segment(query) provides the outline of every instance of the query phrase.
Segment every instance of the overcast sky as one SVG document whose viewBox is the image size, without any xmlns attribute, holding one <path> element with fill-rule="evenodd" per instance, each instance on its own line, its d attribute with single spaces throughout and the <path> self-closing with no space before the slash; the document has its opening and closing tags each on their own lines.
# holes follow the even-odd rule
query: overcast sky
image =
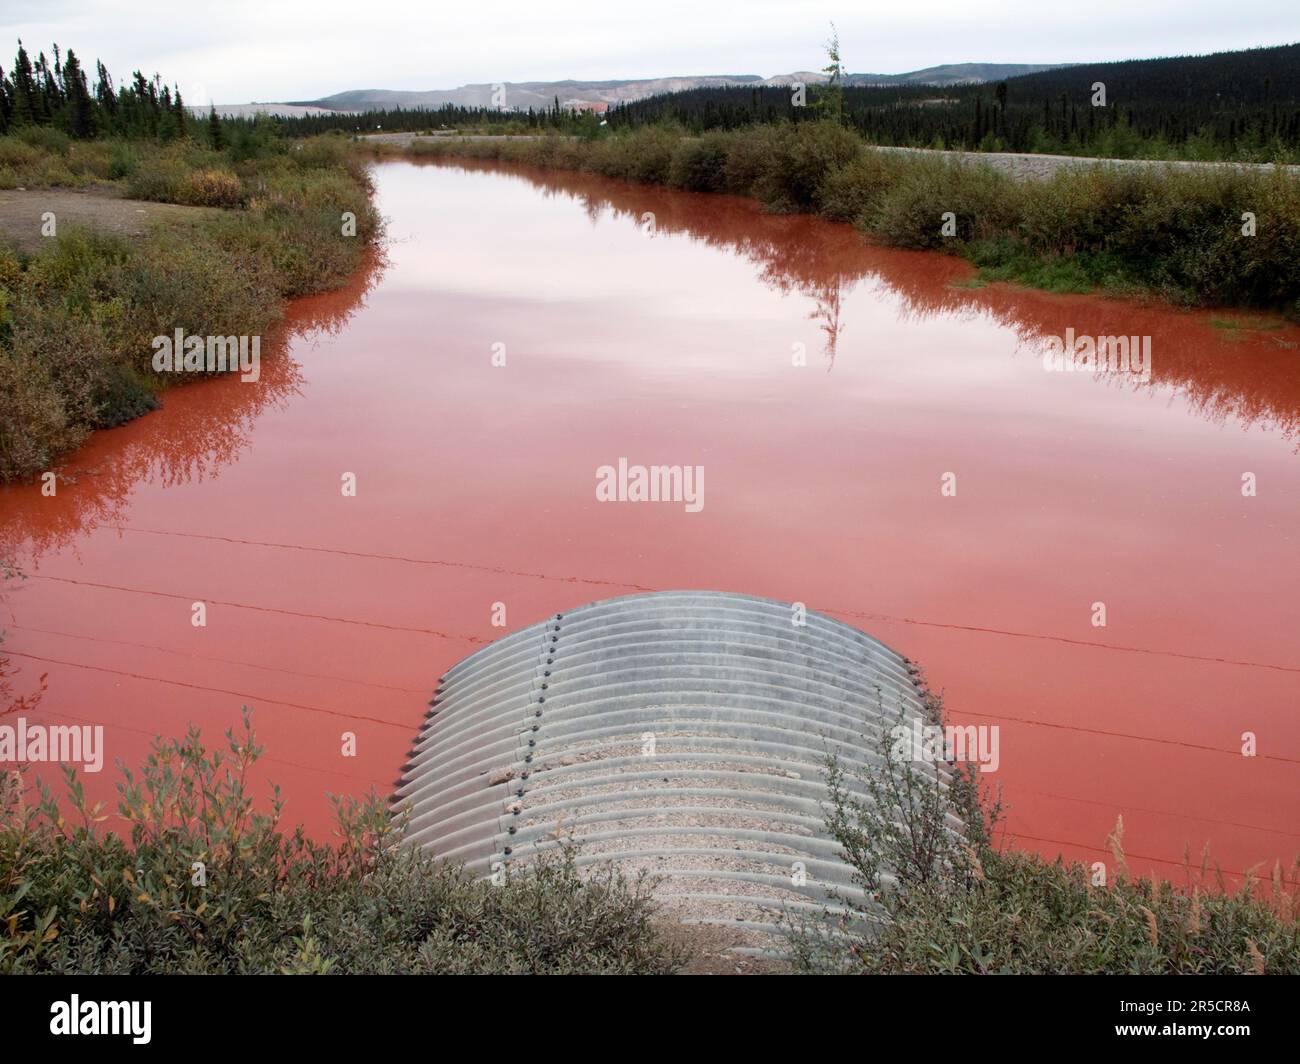
<svg viewBox="0 0 1300 1064">
<path fill-rule="evenodd" d="M 1197 53 L 1300 40 L 1297 0 L 1087 0 L 1073 4 L 1039 0 L 930 0 L 822 2 L 818 0 L 663 0 L 635 5 L 627 0 L 486 0 L 452 3 L 442 0 L 217 0 L 158 0 L 144 4 L 86 0 L 2 0 L 0 61 L 7 71 L 18 36 L 33 54 L 54 42 L 73 48 L 92 71 L 94 58 L 102 59 L 118 81 L 136 67 L 178 84 L 190 104 L 312 99 L 347 89 L 376 88 L 420 90 L 503 81 L 627 78 L 730 73 L 773 74 L 820 68 L 831 20 L 838 26 L 845 65 L 852 72 L 896 73 L 949 62 L 1068 62 Z"/>
</svg>

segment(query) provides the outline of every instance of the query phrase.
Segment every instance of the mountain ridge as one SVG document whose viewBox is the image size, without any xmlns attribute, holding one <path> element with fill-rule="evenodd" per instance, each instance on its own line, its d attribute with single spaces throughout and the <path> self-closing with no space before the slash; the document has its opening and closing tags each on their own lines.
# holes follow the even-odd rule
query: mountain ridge
<svg viewBox="0 0 1300 1064">
<path fill-rule="evenodd" d="M 505 89 L 505 109 L 527 111 L 553 107 L 557 96 L 561 106 L 602 103 L 610 106 L 661 94 L 703 88 L 788 85 L 797 82 L 816 84 L 826 81 L 824 74 L 808 71 L 797 71 L 768 77 L 754 74 L 732 74 L 669 76 L 656 78 L 469 83 L 452 89 L 418 90 L 359 89 L 340 92 L 316 99 L 292 101 L 283 106 L 320 108 L 335 111 L 435 108 L 448 104 L 471 107 L 494 107 L 494 92 L 499 86 Z M 855 73 L 845 75 L 845 85 L 929 84 L 939 86 L 995 80 L 1059 68 L 1069 64 L 1001 64 L 973 62 L 941 65 L 897 74 Z"/>
</svg>

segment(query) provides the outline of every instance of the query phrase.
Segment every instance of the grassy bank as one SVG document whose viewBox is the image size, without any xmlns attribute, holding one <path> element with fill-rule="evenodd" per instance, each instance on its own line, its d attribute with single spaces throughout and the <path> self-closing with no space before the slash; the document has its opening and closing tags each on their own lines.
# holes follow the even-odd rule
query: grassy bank
<svg viewBox="0 0 1300 1064">
<path fill-rule="evenodd" d="M 769 211 L 809 213 L 855 225 L 876 240 L 898 247 L 944 251 L 971 259 L 990 280 L 1009 280 L 1057 291 L 1103 291 L 1115 294 L 1149 294 L 1176 304 L 1251 307 L 1300 317 L 1300 178 L 1281 170 L 1097 166 L 1064 171 L 1047 180 L 1021 181 L 985 167 L 925 155 L 873 151 L 858 135 L 831 122 L 803 122 L 688 135 L 673 126 L 651 126 L 624 133 L 587 138 L 543 137 L 526 140 L 421 140 L 407 149 L 413 155 L 471 157 L 593 172 L 612 177 L 705 192 L 723 192 L 755 198 Z M 1246 213 L 1253 215 L 1253 235 L 1243 234 Z"/>
<path fill-rule="evenodd" d="M 45 787 L 24 793 L 10 773 L 0 779 L 0 973 L 672 973 L 691 965 L 690 935 L 658 921 L 649 881 L 630 881 L 600 870 L 578 873 L 571 848 L 517 871 L 502 883 L 476 882 L 457 866 L 394 845 L 386 812 L 377 800 L 338 800 L 336 842 L 327 846 L 281 828 L 278 797 L 265 814 L 256 813 L 245 780 L 260 751 L 246 722 L 221 751 L 206 751 L 196 732 L 180 740 L 157 740 L 151 757 L 122 783 L 116 811 L 89 805 L 70 771 L 61 802 Z M 966 779 L 942 797 L 922 770 L 894 763 L 885 738 L 880 751 L 894 770 L 867 787 L 867 800 L 856 800 L 834 761 L 827 826 L 874 901 L 873 912 L 789 924 L 789 967 L 800 973 L 1300 973 L 1300 868 L 1293 864 L 1230 893 L 1203 857 L 1183 887 L 1132 877 L 1125 866 L 1120 829 L 1112 837 L 1107 883 L 1097 884 L 1094 871 L 994 846 L 998 806 Z M 955 811 L 967 826 L 967 838 L 952 835 L 944 818 Z"/>
<path fill-rule="evenodd" d="M 24 797 L 9 779 L 0 811 L 0 973 L 289 973 L 668 973 L 682 965 L 682 952 L 657 938 L 644 885 L 612 877 L 580 878 L 568 853 L 498 885 L 474 881 L 460 869 L 411 850 L 391 848 L 387 815 L 377 801 L 338 801 L 338 841 L 322 845 L 280 830 L 278 802 L 268 814 L 255 813 L 243 778 L 260 753 L 248 729 L 228 736 L 227 750 L 206 751 L 194 732 L 182 740 L 157 742 L 149 761 L 123 783 L 117 817 L 87 805 L 75 779 L 61 808 L 48 794 Z"/>
<path fill-rule="evenodd" d="M 0 481 L 27 477 L 49 469 L 93 430 L 120 424 L 156 406 L 161 392 L 178 376 L 154 372 L 152 339 L 182 330 L 189 336 L 264 336 L 280 318 L 285 299 L 336 288 L 354 273 L 381 230 L 365 168 L 340 136 L 292 143 L 271 135 L 247 135 L 217 149 L 191 139 L 77 141 L 49 127 L 31 127 L 0 139 L 0 189 L 23 189 L 32 202 L 32 226 L 39 225 L 40 189 L 88 187 L 100 194 L 211 208 L 182 225 L 159 226 L 141 239 L 59 224 L 34 255 L 0 247 Z M 345 232 L 344 212 L 355 215 L 355 231 Z"/>
<path fill-rule="evenodd" d="M 1125 856 L 1122 817 L 1105 841 L 1109 858 L 1086 867 L 1000 847 L 995 843 L 1002 813 L 1000 798 L 983 787 L 973 763 L 958 766 L 954 785 L 945 793 L 935 786 L 935 767 L 897 759 L 888 730 L 882 732 L 877 749 L 885 770 L 865 783 L 865 798 L 855 797 L 837 760 L 828 760 L 831 797 L 825 824 L 855 872 L 855 880 L 874 900 L 874 909 L 790 926 L 791 957 L 796 971 L 813 974 L 1300 974 L 1300 854 L 1288 866 L 1249 870 L 1239 889 L 1232 890 L 1206 850 L 1196 860 L 1187 855 L 1182 884 L 1132 875 Z M 927 693 L 935 721 L 943 721 L 942 703 Z M 949 830 L 953 814 L 966 826 L 963 836 Z"/>
</svg>

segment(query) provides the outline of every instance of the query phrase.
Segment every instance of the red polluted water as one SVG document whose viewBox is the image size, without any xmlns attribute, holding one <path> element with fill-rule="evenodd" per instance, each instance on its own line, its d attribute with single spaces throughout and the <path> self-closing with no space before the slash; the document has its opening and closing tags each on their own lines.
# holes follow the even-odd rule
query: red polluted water
<svg viewBox="0 0 1300 1064">
<path fill-rule="evenodd" d="M 861 628 L 920 663 L 955 723 L 999 726 L 999 766 L 1008 844 L 1094 862 L 1120 815 L 1131 867 L 1181 880 L 1184 853 L 1205 847 L 1228 874 L 1300 852 L 1300 330 L 1233 316 L 971 284 L 971 268 L 955 258 L 874 248 L 851 228 L 804 217 L 768 217 L 747 201 L 622 184 L 594 177 L 466 165 L 377 165 L 379 205 L 391 223 L 388 256 L 341 292 L 295 303 L 280 342 L 264 344 L 261 380 L 213 379 L 169 391 L 162 410 L 96 437 L 63 465 L 55 498 L 30 485 L 0 491 L 0 550 L 28 575 L 7 585 L 0 620 L 14 693 L 45 687 L 29 721 L 104 723 L 107 767 L 87 782 L 92 797 L 112 798 L 116 760 L 138 763 L 154 734 L 178 735 L 192 722 L 213 742 L 249 705 L 264 754 L 256 789 L 281 785 L 287 820 L 327 836 L 332 795 L 391 790 L 440 673 L 479 646 L 557 611 L 631 591 L 706 587 L 801 602 Z M 699 505 L 597 501 L 598 469 L 620 463 L 703 468 Z M 1148 374 L 1047 371 L 1043 353 L 1066 334 L 1151 338 Z M 190 623 L 201 600 L 207 626 Z"/>
</svg>

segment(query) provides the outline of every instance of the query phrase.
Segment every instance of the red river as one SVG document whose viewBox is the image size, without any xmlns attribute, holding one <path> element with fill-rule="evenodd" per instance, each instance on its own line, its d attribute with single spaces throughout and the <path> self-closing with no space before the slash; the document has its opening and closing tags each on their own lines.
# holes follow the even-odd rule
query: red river
<svg viewBox="0 0 1300 1064">
<path fill-rule="evenodd" d="M 286 819 L 326 836 L 332 794 L 390 791 L 440 672 L 496 636 L 584 602 L 645 589 L 710 588 L 798 601 L 862 628 L 920 663 L 955 723 L 998 725 L 1005 844 L 1088 862 L 1106 859 L 1105 838 L 1121 815 L 1130 865 L 1181 882 L 1186 849 L 1236 873 L 1300 850 L 1300 329 L 1229 315 L 971 284 L 972 269 L 956 258 L 870 247 L 853 229 L 804 217 L 766 217 L 751 203 L 575 175 L 391 162 L 375 168 L 380 206 L 390 220 L 388 257 L 342 292 L 294 303 L 283 336 L 263 346 L 262 380 L 211 379 L 169 391 L 162 410 L 94 438 L 62 466 L 55 498 L 30 485 L 0 491 L 0 550 L 28 575 L 6 586 L 0 623 L 15 693 L 48 686 L 28 721 L 103 723 L 108 763 L 87 790 L 111 800 L 117 760 L 138 763 L 154 734 L 179 735 L 192 721 L 214 742 L 248 704 L 266 754 L 256 786 L 282 785 Z M 598 503 L 596 469 L 619 462 L 704 466 L 704 505 Z M 1075 335 L 1151 337 L 1150 375 L 1046 372 L 1047 338 Z M 206 627 L 190 623 L 195 601 L 206 603 Z"/>
</svg>

